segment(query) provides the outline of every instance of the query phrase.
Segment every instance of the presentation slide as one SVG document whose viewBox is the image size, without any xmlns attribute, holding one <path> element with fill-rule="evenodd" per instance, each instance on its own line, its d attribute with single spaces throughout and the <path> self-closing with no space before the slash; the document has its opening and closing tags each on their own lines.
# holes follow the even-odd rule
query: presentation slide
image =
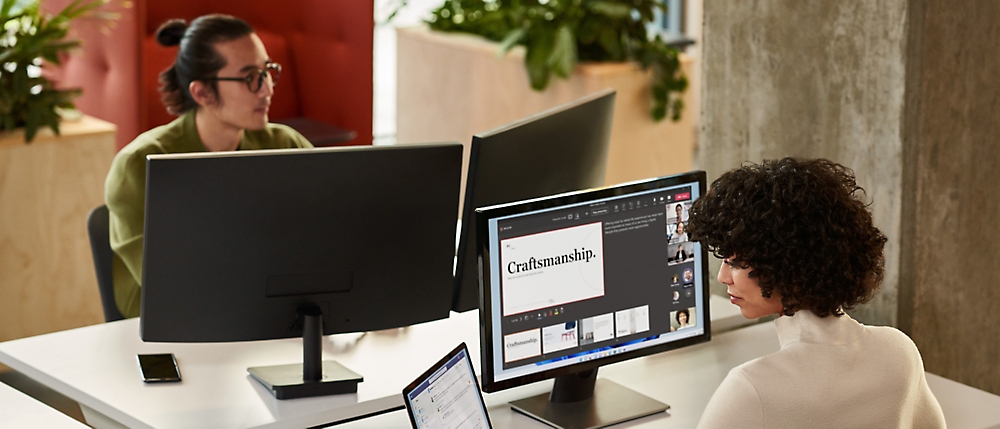
<svg viewBox="0 0 1000 429">
<path fill-rule="evenodd" d="M 539 328 L 526 331 L 507 335 L 504 336 L 504 361 L 507 363 L 523 359 L 534 357 L 541 355 L 541 341 Z"/>
<path fill-rule="evenodd" d="M 614 317 L 612 313 L 596 316 L 591 318 L 583 319 L 580 324 L 581 327 L 580 340 L 581 345 L 585 345 L 612 339 L 615 337 L 614 326 Z"/>
<path fill-rule="evenodd" d="M 616 326 L 616 336 L 621 337 L 643 332 L 648 331 L 650 326 L 649 323 L 649 314 L 648 305 L 643 306 L 621 311 L 615 312 Z"/>
<path fill-rule="evenodd" d="M 466 360 L 463 359 L 431 382 L 426 391 L 414 398 L 413 402 L 416 419 L 420 428 L 447 429 L 485 429 L 487 425 L 486 416 L 479 398 L 479 394 L 473 379 L 473 373 Z"/>
<path fill-rule="evenodd" d="M 546 327 L 542 329 L 543 345 L 543 353 L 550 353 L 578 346 L 577 329 L 577 323 L 575 321 Z"/>
<path fill-rule="evenodd" d="M 598 222 L 569 228 L 501 240 L 502 302 L 504 316 L 570 303 L 603 296 L 605 292 L 602 223 Z"/>
</svg>

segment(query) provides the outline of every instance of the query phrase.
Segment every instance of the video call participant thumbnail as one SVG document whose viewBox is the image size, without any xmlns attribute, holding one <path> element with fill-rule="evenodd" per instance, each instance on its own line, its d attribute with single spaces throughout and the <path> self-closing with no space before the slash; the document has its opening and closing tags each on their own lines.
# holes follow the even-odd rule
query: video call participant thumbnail
<svg viewBox="0 0 1000 429">
<path fill-rule="evenodd" d="M 667 260 L 670 265 L 674 265 L 686 262 L 693 261 L 694 257 L 694 246 L 693 242 L 685 242 L 675 245 L 670 245 L 669 252 Z"/>
<path fill-rule="evenodd" d="M 311 144 L 300 133 L 286 126 L 268 123 L 268 111 L 282 67 L 270 59 L 262 42 L 246 22 L 228 15 L 205 15 L 188 24 L 181 20 L 169 20 L 157 30 L 156 41 L 163 46 L 180 46 L 174 64 L 160 74 L 160 92 L 166 109 L 179 117 L 174 121 L 141 134 L 115 156 L 105 184 L 106 205 L 109 211 L 110 244 L 114 252 L 112 269 L 116 305 L 124 317 L 138 317 L 140 312 L 143 247 L 146 156 L 153 154 L 268 149 L 311 148 Z"/>
<path fill-rule="evenodd" d="M 687 242 L 689 239 L 688 235 L 685 229 L 685 224 L 682 222 L 678 222 L 668 226 L 669 243 L 672 244 Z"/>
<path fill-rule="evenodd" d="M 676 223 L 677 222 L 685 222 L 689 219 L 689 215 L 684 203 L 678 203 L 673 206 L 673 211 L 672 213 L 668 211 L 668 221 Z"/>
<path fill-rule="evenodd" d="M 695 326 L 695 320 L 694 318 L 696 309 L 694 306 L 689 308 L 676 311 L 670 313 L 671 325 L 671 331 L 677 331 L 677 330 L 690 328 Z"/>
</svg>

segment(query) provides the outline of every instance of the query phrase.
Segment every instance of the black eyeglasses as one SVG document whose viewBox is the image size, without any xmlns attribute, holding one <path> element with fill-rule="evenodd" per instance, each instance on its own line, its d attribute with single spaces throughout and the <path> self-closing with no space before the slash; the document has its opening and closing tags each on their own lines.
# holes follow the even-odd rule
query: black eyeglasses
<svg viewBox="0 0 1000 429">
<path fill-rule="evenodd" d="M 272 86 L 276 85 L 280 76 L 281 70 L 281 65 L 277 63 L 270 63 L 262 70 L 258 69 L 249 73 L 244 77 L 240 78 L 236 77 L 216 77 L 206 80 L 227 81 L 240 81 L 244 82 L 252 93 L 257 93 L 263 85 L 265 78 L 269 76 Z"/>
</svg>

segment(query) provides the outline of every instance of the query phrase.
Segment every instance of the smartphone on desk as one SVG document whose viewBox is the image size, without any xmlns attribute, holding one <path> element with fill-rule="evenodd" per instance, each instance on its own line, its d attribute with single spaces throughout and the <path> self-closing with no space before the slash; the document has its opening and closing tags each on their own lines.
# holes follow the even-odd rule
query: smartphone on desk
<svg viewBox="0 0 1000 429">
<path fill-rule="evenodd" d="M 161 382 L 181 382 L 181 376 L 177 364 L 173 354 L 137 354 L 139 364 L 144 382 L 148 383 Z"/>
</svg>

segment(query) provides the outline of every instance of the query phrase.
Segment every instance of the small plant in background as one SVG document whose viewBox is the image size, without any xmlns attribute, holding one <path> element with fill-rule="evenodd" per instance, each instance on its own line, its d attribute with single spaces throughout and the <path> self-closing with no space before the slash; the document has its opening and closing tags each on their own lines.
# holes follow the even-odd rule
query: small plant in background
<svg viewBox="0 0 1000 429">
<path fill-rule="evenodd" d="M 525 64 L 533 89 L 540 90 L 546 88 L 552 75 L 568 78 L 578 62 L 613 62 L 636 61 L 646 70 L 653 69 L 651 116 L 658 121 L 668 116 L 674 121 L 679 120 L 684 107 L 681 95 L 687 87 L 687 78 L 681 73 L 677 50 L 664 42 L 658 34 L 650 38 L 646 26 L 653 21 L 655 10 L 667 11 L 663 0 L 446 0 L 442 6 L 434 11 L 428 23 L 433 30 L 475 34 L 500 43 L 498 55 L 503 55 L 516 45 L 526 46 Z"/>
<path fill-rule="evenodd" d="M 73 109 L 72 100 L 82 92 L 78 89 L 60 90 L 41 74 L 42 60 L 60 65 L 60 56 L 80 46 L 80 40 L 65 40 L 72 20 L 88 14 L 107 2 L 107 0 L 75 0 L 57 14 L 51 15 L 40 9 L 40 0 L 0 0 L 0 83 L 0 130 L 9 131 L 23 126 L 25 130 L 25 141 L 31 143 L 39 128 L 48 126 L 59 135 L 59 109 Z M 114 19 L 109 14 L 105 19 Z"/>
</svg>

